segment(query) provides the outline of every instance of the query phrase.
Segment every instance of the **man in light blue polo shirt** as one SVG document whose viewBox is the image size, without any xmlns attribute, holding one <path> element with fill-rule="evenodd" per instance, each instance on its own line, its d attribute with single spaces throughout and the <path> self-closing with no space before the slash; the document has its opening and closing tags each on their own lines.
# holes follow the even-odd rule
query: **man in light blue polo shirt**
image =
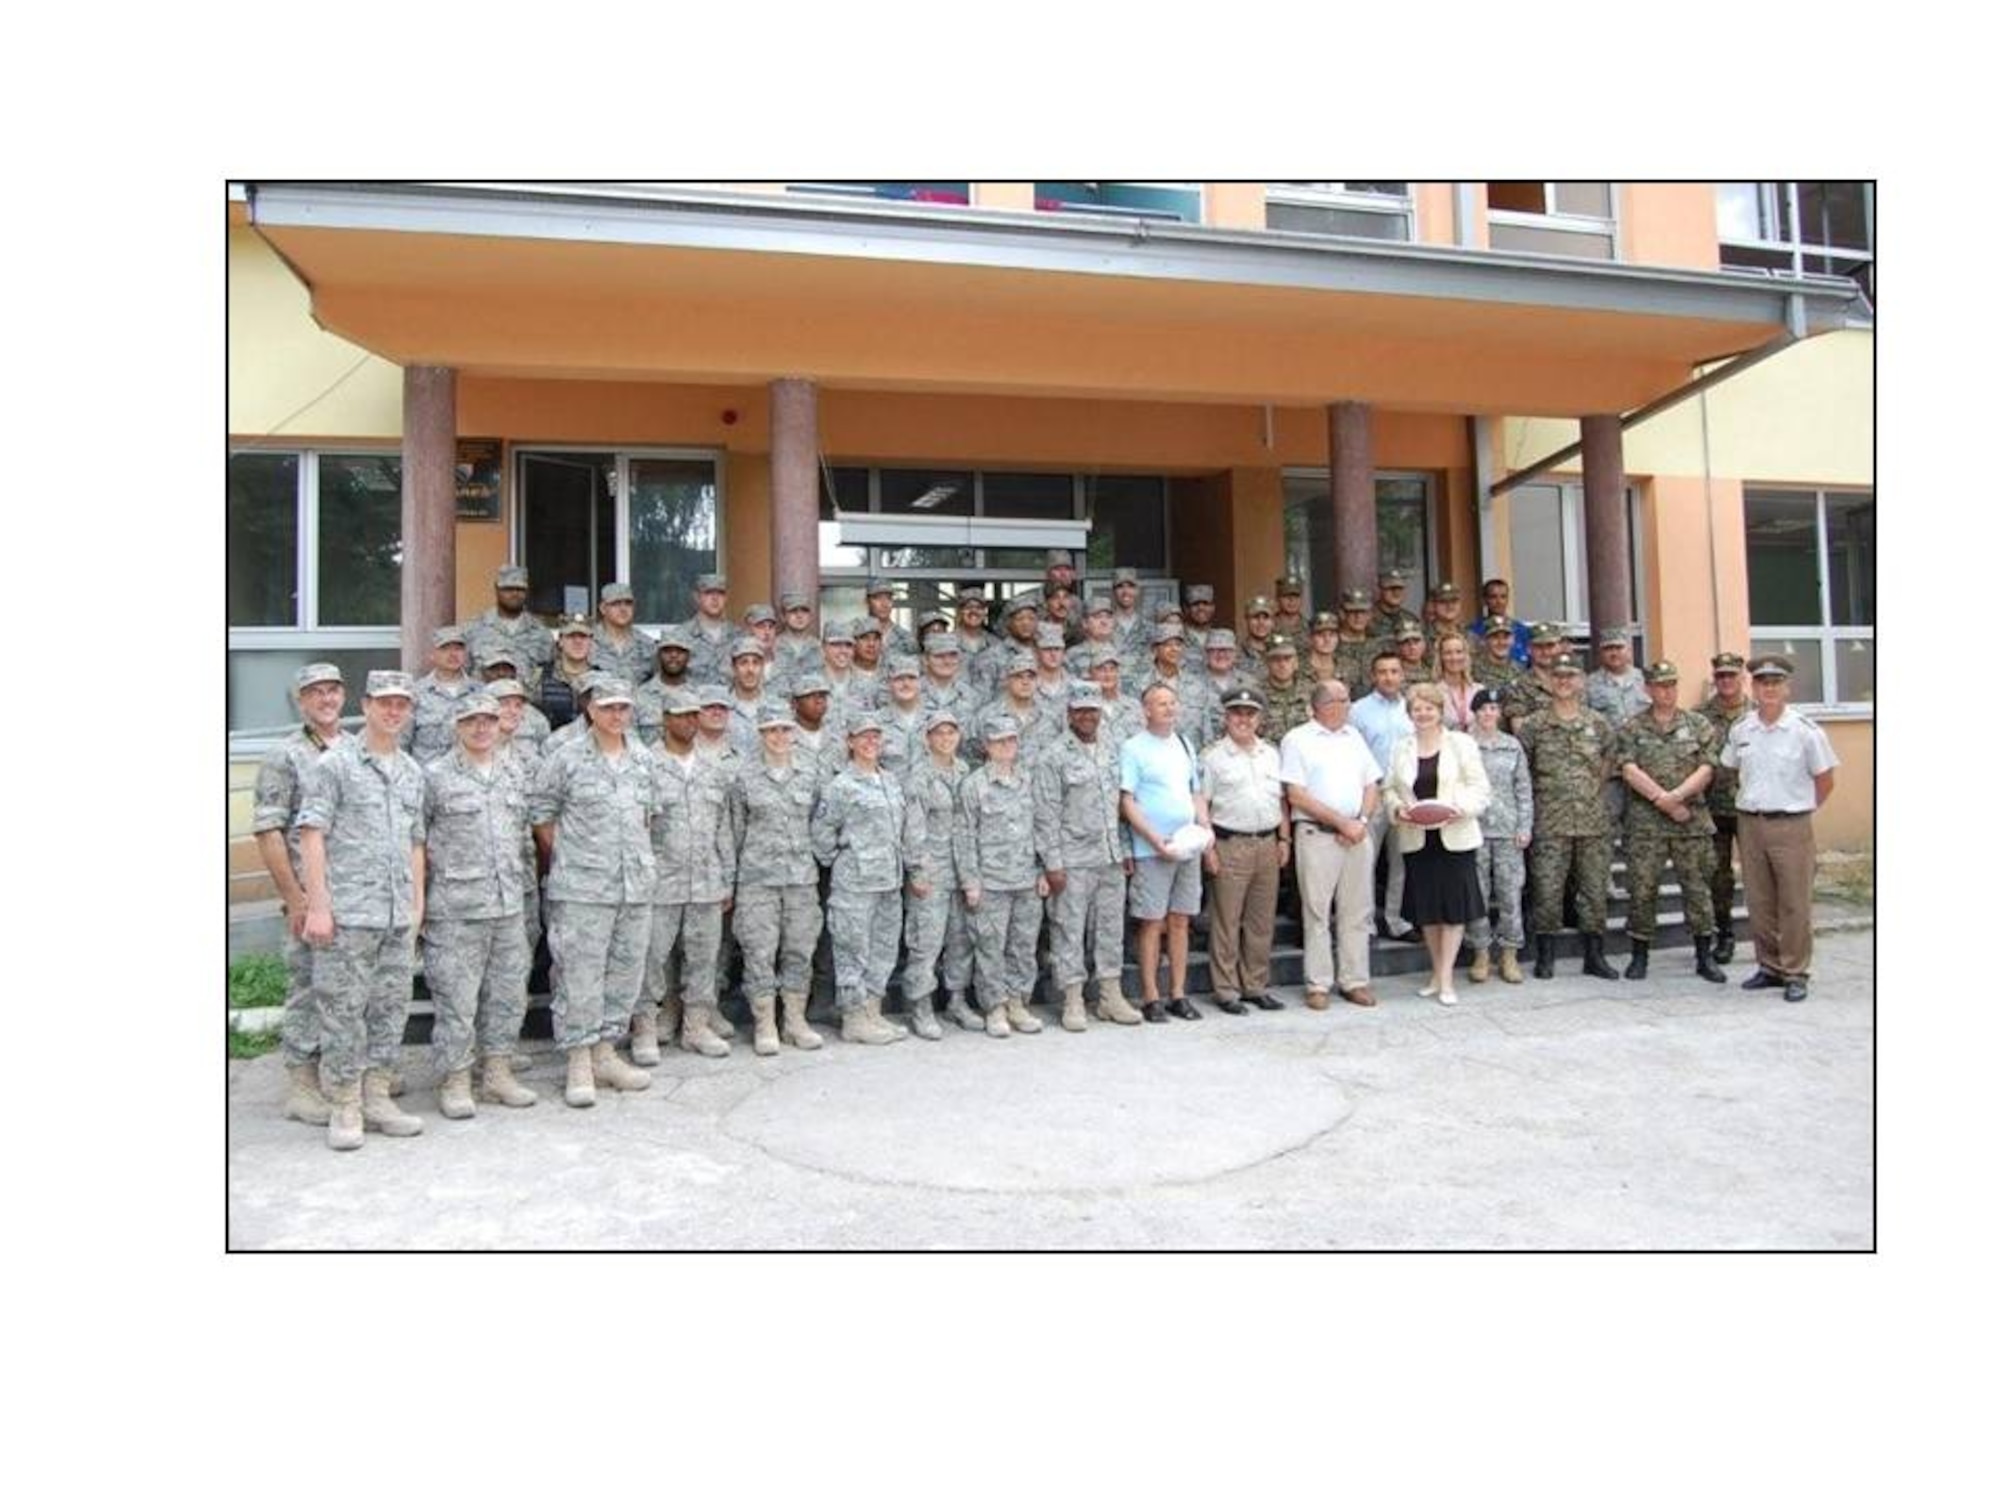
<svg viewBox="0 0 2000 1500">
<path fill-rule="evenodd" d="M 1394 651 L 1384 650 L 1375 656 L 1370 675 L 1375 689 L 1351 707 L 1348 722 L 1362 734 L 1378 766 L 1389 767 L 1396 743 L 1415 733 L 1403 694 L 1402 661 Z M 1372 817 L 1370 832 L 1380 858 L 1387 861 L 1386 889 L 1383 904 L 1383 920 L 1389 935 L 1399 940 L 1414 939 L 1418 931 L 1400 916 L 1405 872 L 1399 841 L 1385 837 L 1388 824 L 1387 808 L 1378 804 Z"/>
<path fill-rule="evenodd" d="M 1199 765 L 1193 750 L 1175 726 L 1179 703 L 1174 689 L 1156 681 L 1141 696 L 1146 728 L 1126 739 L 1120 749 L 1121 815 L 1130 828 L 1133 864 L 1129 893 L 1131 913 L 1139 925 L 1137 944 L 1144 1020 L 1163 1023 L 1171 1014 L 1187 1021 L 1202 1018 L 1185 996 L 1190 920 L 1201 908 L 1200 859 L 1175 860 L 1167 841 L 1190 822 L 1209 826 L 1208 800 L 1199 790 Z M 1170 999 L 1164 1006 L 1159 999 L 1157 971 L 1163 927 L 1167 938 Z"/>
</svg>

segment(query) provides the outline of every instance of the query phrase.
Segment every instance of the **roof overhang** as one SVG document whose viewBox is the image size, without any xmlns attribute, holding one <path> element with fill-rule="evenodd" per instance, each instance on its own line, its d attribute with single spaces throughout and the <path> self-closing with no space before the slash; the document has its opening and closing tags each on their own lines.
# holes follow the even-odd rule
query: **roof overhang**
<svg viewBox="0 0 2000 1500">
<path fill-rule="evenodd" d="M 248 186 L 250 221 L 305 282 L 321 325 L 396 363 L 450 365 L 472 374 L 744 384 L 800 374 L 833 386 L 1297 405 L 1356 399 L 1413 410 L 1558 415 L 1631 409 L 1684 381 L 1693 368 L 1770 342 L 1843 326 L 1858 295 L 1837 277 L 1785 281 L 1529 255 L 1260 232 L 654 186 L 260 183 Z"/>
</svg>

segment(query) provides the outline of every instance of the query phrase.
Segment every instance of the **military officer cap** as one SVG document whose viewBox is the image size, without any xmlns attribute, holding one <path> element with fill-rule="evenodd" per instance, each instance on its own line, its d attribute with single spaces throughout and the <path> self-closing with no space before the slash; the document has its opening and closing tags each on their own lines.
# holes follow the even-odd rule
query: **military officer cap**
<svg viewBox="0 0 2000 1500">
<path fill-rule="evenodd" d="M 689 632 L 681 624 L 670 624 L 663 627 L 658 635 L 657 650 L 678 649 L 687 652 L 692 652 L 692 642 Z"/>
<path fill-rule="evenodd" d="M 389 696 L 414 697 L 413 683 L 408 673 L 397 670 L 376 670 L 368 672 L 363 696 L 371 698 Z"/>
<path fill-rule="evenodd" d="M 1269 615 L 1274 613 L 1270 600 L 1264 596 L 1253 596 L 1245 606 L 1244 611 L 1246 618 L 1261 614 Z"/>
<path fill-rule="evenodd" d="M 590 623 L 581 616 L 570 616 L 563 619 L 555 632 L 558 637 L 581 634 L 586 636 L 594 634 Z"/>
<path fill-rule="evenodd" d="M 887 674 L 889 678 L 908 677 L 914 678 L 920 676 L 921 669 L 918 660 L 912 656 L 901 656 L 890 659 Z"/>
<path fill-rule="evenodd" d="M 1223 698 L 1221 706 L 1225 711 L 1243 709 L 1253 709 L 1261 712 L 1266 707 L 1260 695 L 1247 687 L 1238 687 Z"/>
<path fill-rule="evenodd" d="M 1609 628 L 1599 633 L 1597 645 L 1601 649 L 1608 646 L 1621 645 L 1629 647 L 1630 643 L 1630 636 L 1627 630 L 1616 628 Z"/>
<path fill-rule="evenodd" d="M 747 656 L 763 657 L 762 645 L 753 637 L 745 635 L 737 638 L 731 647 L 730 657 L 731 661 Z"/>
<path fill-rule="evenodd" d="M 663 696 L 661 712 L 663 716 L 697 713 L 701 705 L 693 694 L 679 688 L 670 688 Z"/>
<path fill-rule="evenodd" d="M 797 609 L 811 609 L 811 601 L 807 594 L 797 591 L 785 591 L 780 594 L 779 599 L 780 608 L 787 612 Z"/>
<path fill-rule="evenodd" d="M 1274 634 L 1270 639 L 1266 649 L 1266 657 L 1285 656 L 1297 657 L 1297 646 L 1290 637 L 1282 634 Z"/>
<path fill-rule="evenodd" d="M 1037 649 L 1062 648 L 1067 644 L 1061 625 L 1039 625 L 1035 634 L 1035 644 Z"/>
<path fill-rule="evenodd" d="M 1083 613 L 1087 616 L 1102 614 L 1109 614 L 1114 612 L 1113 602 L 1108 595 L 1095 595 L 1086 602 Z"/>
<path fill-rule="evenodd" d="M 1183 591 L 1184 604 L 1191 605 L 1204 602 L 1214 603 L 1214 590 L 1212 586 L 1204 584 L 1192 584 Z"/>
<path fill-rule="evenodd" d="M 940 727 L 948 726 L 956 728 L 960 727 L 960 719 L 951 709 L 942 707 L 933 710 L 927 715 L 923 725 L 926 734 Z"/>
<path fill-rule="evenodd" d="M 1473 695 L 1470 706 L 1472 711 L 1476 712 L 1489 704 L 1498 706 L 1502 701 L 1502 695 L 1495 689 L 1488 687 L 1483 687 Z"/>
<path fill-rule="evenodd" d="M 1674 663 L 1664 659 L 1654 663 L 1645 669 L 1644 676 L 1647 684 L 1678 682 L 1680 673 Z"/>
<path fill-rule="evenodd" d="M 463 628 L 455 624 L 449 624 L 437 628 L 432 635 L 433 648 L 439 648 L 451 644 L 466 645 L 466 636 Z"/>
<path fill-rule="evenodd" d="M 1562 626 L 1552 622 L 1542 622 L 1533 626 L 1530 633 L 1531 644 L 1562 643 L 1565 638 Z"/>
<path fill-rule="evenodd" d="M 1103 691 L 1095 682 L 1072 682 L 1069 689 L 1068 706 L 1071 711 L 1084 710 L 1101 710 L 1103 706 Z"/>
<path fill-rule="evenodd" d="M 341 668 L 334 663 L 322 662 L 307 663 L 294 673 L 294 694 L 302 692 L 308 687 L 321 683 L 330 682 L 344 685 L 344 678 Z"/>
<path fill-rule="evenodd" d="M 820 673 L 806 673 L 797 678 L 790 691 L 790 698 L 795 699 L 814 694 L 831 694 L 831 686 L 827 679 Z"/>
<path fill-rule="evenodd" d="M 1238 643 L 1234 631 L 1226 628 L 1212 628 L 1206 632 L 1204 649 L 1211 651 L 1225 649 L 1236 650 Z"/>
<path fill-rule="evenodd" d="M 1031 673 L 1036 670 L 1037 665 L 1032 654 L 1021 649 L 1009 649 L 1003 661 L 1004 675 L 1010 676 L 1025 672 Z"/>
<path fill-rule="evenodd" d="M 1172 621 L 1156 625 L 1153 634 L 1153 642 L 1155 646 L 1170 641 L 1185 641 L 1186 633 L 1180 624 Z"/>
<path fill-rule="evenodd" d="M 527 695 L 524 686 L 517 680 L 510 678 L 502 678 L 488 685 L 487 694 L 497 702 L 502 699 L 525 699 Z"/>
<path fill-rule="evenodd" d="M 1038 601 L 1030 595 L 1015 595 L 1007 600 L 1001 607 L 1001 616 L 1003 621 L 1022 611 L 1036 611 Z"/>
<path fill-rule="evenodd" d="M 1486 615 L 1481 622 L 1483 632 L 1488 635 L 1498 632 L 1511 635 L 1516 623 L 1510 616 L 1500 613 Z"/>
<path fill-rule="evenodd" d="M 596 682 L 592 700 L 594 706 L 610 706 L 623 703 L 629 705 L 634 702 L 632 685 L 623 678 L 607 675 L 599 675 Z"/>
<path fill-rule="evenodd" d="M 888 580 L 878 577 L 870 577 L 865 586 L 865 595 L 871 597 L 884 594 L 893 595 L 894 590 L 892 585 Z"/>
<path fill-rule="evenodd" d="M 1726 672 L 1739 673 L 1744 669 L 1744 659 L 1741 655 L 1731 652 L 1723 652 L 1712 657 L 1710 664 L 1712 673 L 1719 674 Z"/>
<path fill-rule="evenodd" d="M 1339 621 L 1336 615 L 1327 611 L 1319 611 L 1312 616 L 1309 623 L 1309 632 L 1337 631 L 1339 627 Z"/>
<path fill-rule="evenodd" d="M 1407 580 L 1401 569 L 1389 568 L 1378 572 L 1378 586 L 1383 588 L 1400 587 L 1406 586 Z"/>
<path fill-rule="evenodd" d="M 1790 659 L 1782 655 L 1773 654 L 1757 656 L 1750 661 L 1748 671 L 1753 678 L 1770 677 L 1790 678 L 1793 674 L 1794 669 Z"/>
<path fill-rule="evenodd" d="M 1365 589 L 1355 588 L 1344 589 L 1341 595 L 1341 610 L 1346 611 L 1366 611 L 1372 607 L 1372 601 Z"/>
<path fill-rule="evenodd" d="M 498 701 L 489 693 L 477 692 L 466 695 L 457 708 L 454 717 L 454 723 L 471 717 L 480 716 L 498 717 Z"/>
<path fill-rule="evenodd" d="M 879 734 L 884 731 L 879 715 L 871 711 L 864 711 L 854 715 L 846 725 L 846 736 L 850 739 L 862 734 L 871 732 Z"/>
<path fill-rule="evenodd" d="M 719 572 L 707 572 L 697 576 L 694 586 L 697 592 L 727 591 L 727 584 L 725 575 Z"/>
<path fill-rule="evenodd" d="M 1412 639 L 1421 640 L 1425 638 L 1425 633 L 1421 625 L 1415 621 L 1406 619 L 1400 623 L 1394 634 L 1394 638 L 1399 642 Z"/>
<path fill-rule="evenodd" d="M 1137 584 L 1139 580 L 1137 570 L 1131 567 L 1119 567 L 1114 570 L 1113 577 L 1113 585 L 1124 584 Z"/>
<path fill-rule="evenodd" d="M 716 684 L 703 686 L 697 693 L 699 707 L 703 709 L 716 708 L 730 708 L 732 704 L 732 696 L 726 688 Z"/>
<path fill-rule="evenodd" d="M 988 742 L 1004 738 L 1019 738 L 1020 727 L 1016 718 L 1010 714 L 998 714 L 986 723 L 982 737 Z"/>
<path fill-rule="evenodd" d="M 501 647 L 479 659 L 478 666 L 482 672 L 489 672 L 499 668 L 504 668 L 519 676 L 522 665 L 520 658 L 510 650 Z"/>
<path fill-rule="evenodd" d="M 1068 549 L 1052 548 L 1046 552 L 1046 568 L 1068 567 L 1073 569 L 1075 565 L 1072 553 Z"/>
<path fill-rule="evenodd" d="M 930 636 L 924 643 L 923 650 L 926 655 L 961 655 L 961 647 L 956 637 L 947 631 Z"/>
<path fill-rule="evenodd" d="M 822 644 L 853 644 L 856 635 L 850 623 L 837 621 L 829 621 L 824 624 L 822 630 Z"/>
<path fill-rule="evenodd" d="M 514 565 L 498 568 L 495 578 L 496 589 L 526 588 L 530 586 L 529 572 L 525 567 Z"/>
<path fill-rule="evenodd" d="M 600 594 L 600 606 L 618 602 L 635 602 L 635 595 L 630 585 L 626 583 L 612 583 L 604 586 Z"/>
<path fill-rule="evenodd" d="M 1437 601 L 1448 601 L 1460 599 L 1460 592 L 1455 582 L 1446 580 L 1433 587 L 1430 592 L 1431 599 Z"/>
<path fill-rule="evenodd" d="M 796 720 L 790 708 L 780 703 L 769 703 L 760 707 L 757 715 L 756 728 L 760 731 L 773 728 L 796 728 Z"/>
<path fill-rule="evenodd" d="M 1574 655 L 1564 652 L 1556 657 L 1551 667 L 1552 672 L 1559 675 L 1568 674 L 1580 674 L 1583 670 L 1582 665 Z"/>
<path fill-rule="evenodd" d="M 745 626 L 752 626 L 763 623 L 778 623 L 779 619 L 777 613 L 770 604 L 760 602 L 749 607 L 742 616 Z"/>
<path fill-rule="evenodd" d="M 1274 590 L 1279 599 L 1303 595 L 1303 582 L 1297 575 L 1286 575 L 1274 580 Z"/>
</svg>

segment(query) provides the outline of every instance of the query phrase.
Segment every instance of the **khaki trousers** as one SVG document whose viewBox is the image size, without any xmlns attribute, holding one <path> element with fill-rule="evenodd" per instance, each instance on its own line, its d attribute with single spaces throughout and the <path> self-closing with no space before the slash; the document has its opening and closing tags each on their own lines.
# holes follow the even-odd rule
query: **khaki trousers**
<svg viewBox="0 0 2000 1500">
<path fill-rule="evenodd" d="M 1816 848 L 1810 816 L 1782 817 L 1754 816 L 1738 811 L 1738 840 L 1756 960 L 1762 968 L 1783 978 L 1807 977 L 1812 955 L 1812 895 L 1816 864 Z"/>
<path fill-rule="evenodd" d="M 1371 912 L 1375 845 L 1369 836 L 1350 846 L 1333 834 L 1296 822 L 1294 852 L 1301 894 L 1307 988 L 1329 993 L 1336 985 L 1345 992 L 1369 983 L 1369 919 Z M 1336 971 L 1333 936 L 1337 932 L 1338 964 Z"/>
<path fill-rule="evenodd" d="M 1219 869 L 1213 880 L 1209 950 L 1213 991 L 1223 999 L 1240 999 L 1245 995 L 1263 995 L 1268 989 L 1279 879 L 1278 842 L 1274 834 L 1261 837 L 1218 837 L 1216 848 Z"/>
</svg>

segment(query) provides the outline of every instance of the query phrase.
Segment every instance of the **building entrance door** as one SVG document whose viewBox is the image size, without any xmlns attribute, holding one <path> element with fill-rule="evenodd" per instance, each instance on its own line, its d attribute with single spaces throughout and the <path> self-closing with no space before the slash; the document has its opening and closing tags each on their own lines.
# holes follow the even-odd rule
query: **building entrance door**
<svg viewBox="0 0 2000 1500">
<path fill-rule="evenodd" d="M 712 453 L 682 450 L 605 451 L 580 449 L 517 450 L 518 551 L 531 576 L 530 609 L 544 615 L 593 612 L 601 589 L 610 582 L 628 582 L 635 591 L 638 624 L 647 628 L 688 617 L 693 611 L 692 584 L 701 573 L 717 570 L 723 505 L 719 459 Z"/>
<path fill-rule="evenodd" d="M 522 453 L 520 460 L 520 556 L 532 579 L 528 609 L 545 617 L 592 611 L 600 586 L 615 580 L 616 533 L 615 455 L 591 453 Z"/>
</svg>

